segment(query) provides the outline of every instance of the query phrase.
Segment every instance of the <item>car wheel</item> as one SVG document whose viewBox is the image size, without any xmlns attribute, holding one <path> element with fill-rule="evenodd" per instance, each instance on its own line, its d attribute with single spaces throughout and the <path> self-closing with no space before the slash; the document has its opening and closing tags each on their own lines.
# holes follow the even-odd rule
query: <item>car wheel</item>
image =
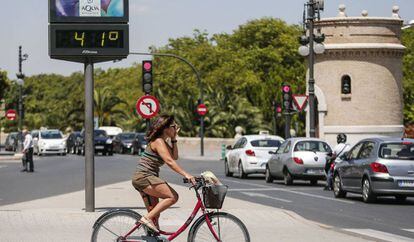
<svg viewBox="0 0 414 242">
<path fill-rule="evenodd" d="M 402 195 L 396 195 L 395 197 L 398 202 L 402 202 L 406 201 L 407 197 L 408 196 Z"/>
<path fill-rule="evenodd" d="M 366 203 L 371 203 L 375 201 L 376 199 L 376 197 L 372 190 L 372 188 L 370 182 L 368 178 L 365 178 L 362 183 L 362 191 L 363 201 Z"/>
<path fill-rule="evenodd" d="M 318 181 L 317 179 L 312 179 L 311 181 L 310 179 L 310 184 L 314 186 L 315 185 L 317 185 Z"/>
<path fill-rule="evenodd" d="M 293 178 L 291 174 L 288 170 L 287 167 L 284 172 L 284 184 L 288 186 L 293 184 Z"/>
<path fill-rule="evenodd" d="M 243 167 L 242 163 L 240 160 L 238 167 L 238 178 L 243 179 L 244 179 L 248 176 L 247 175 L 244 170 Z"/>
<path fill-rule="evenodd" d="M 340 177 L 339 174 L 335 174 L 334 178 L 333 187 L 334 196 L 337 198 L 345 198 L 346 196 L 346 190 L 345 192 L 342 188 L 342 182 Z"/>
<path fill-rule="evenodd" d="M 271 175 L 270 170 L 268 166 L 266 166 L 265 175 L 265 179 L 266 183 L 273 183 L 274 179 L 275 178 Z"/>
<path fill-rule="evenodd" d="M 113 156 L 113 152 L 111 151 L 109 151 L 108 154 L 109 156 Z"/>
<path fill-rule="evenodd" d="M 224 166 L 225 172 L 225 176 L 230 177 L 234 174 L 233 173 L 229 171 L 228 161 L 226 160 L 225 159 Z"/>
<path fill-rule="evenodd" d="M 61 156 L 66 156 L 67 153 L 65 152 L 61 154 L 63 155 Z"/>
</svg>

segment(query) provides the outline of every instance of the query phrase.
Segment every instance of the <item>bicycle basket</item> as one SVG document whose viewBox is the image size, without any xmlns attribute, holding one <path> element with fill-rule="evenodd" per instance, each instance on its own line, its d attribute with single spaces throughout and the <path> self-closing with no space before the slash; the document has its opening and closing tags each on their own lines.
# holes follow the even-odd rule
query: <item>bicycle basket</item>
<svg viewBox="0 0 414 242">
<path fill-rule="evenodd" d="M 221 209 L 222 206 L 227 192 L 228 187 L 225 185 L 209 185 L 202 188 L 204 204 L 206 208 L 215 209 Z"/>
</svg>

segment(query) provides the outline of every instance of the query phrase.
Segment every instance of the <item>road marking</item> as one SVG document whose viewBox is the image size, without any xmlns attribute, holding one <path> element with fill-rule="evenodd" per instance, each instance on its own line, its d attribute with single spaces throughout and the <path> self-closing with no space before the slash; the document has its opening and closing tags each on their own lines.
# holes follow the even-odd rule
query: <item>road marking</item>
<svg viewBox="0 0 414 242">
<path fill-rule="evenodd" d="M 0 169 L 3 168 L 7 168 L 7 165 L 0 165 Z"/>
<path fill-rule="evenodd" d="M 402 229 L 402 230 L 414 233 L 414 229 Z"/>
<path fill-rule="evenodd" d="M 394 234 L 384 232 L 376 230 L 368 229 L 344 229 L 342 230 L 346 231 L 363 235 L 375 238 L 381 240 L 383 240 L 393 242 L 398 242 L 409 241 L 413 242 L 414 240 L 413 238 L 409 238 L 407 237 L 401 236 Z"/>
<path fill-rule="evenodd" d="M 354 204 L 354 202 L 352 201 L 345 200 L 327 197 L 322 196 L 308 193 L 292 190 L 284 188 L 271 188 L 273 189 L 281 191 L 288 192 L 300 195 L 306 196 L 328 200 L 332 201 L 345 203 L 350 204 Z M 265 185 L 255 184 L 251 184 L 243 182 L 230 180 L 226 179 L 220 179 L 223 181 L 227 181 L 241 184 L 259 187 L 266 189 L 269 189 L 270 187 Z M 260 190 L 258 189 L 251 189 L 254 190 Z M 233 191 L 235 190 L 234 188 Z"/>
<path fill-rule="evenodd" d="M 277 198 L 263 194 L 259 193 L 247 192 L 241 192 L 242 194 L 252 197 L 261 197 L 274 200 L 280 201 L 288 203 L 291 203 L 292 201 L 284 199 Z"/>
</svg>

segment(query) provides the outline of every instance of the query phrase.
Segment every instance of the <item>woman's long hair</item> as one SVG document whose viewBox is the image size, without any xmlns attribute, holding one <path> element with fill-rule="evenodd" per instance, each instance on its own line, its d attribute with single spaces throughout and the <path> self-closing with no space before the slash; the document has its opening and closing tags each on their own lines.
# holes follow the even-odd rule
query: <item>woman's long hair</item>
<svg viewBox="0 0 414 242">
<path fill-rule="evenodd" d="M 158 138 L 161 137 L 162 133 L 165 128 L 169 128 L 169 126 L 173 124 L 174 120 L 174 116 L 172 115 L 161 115 L 156 118 L 156 119 L 151 125 L 149 130 L 148 130 L 146 134 L 146 138 L 147 142 L 152 142 Z"/>
</svg>

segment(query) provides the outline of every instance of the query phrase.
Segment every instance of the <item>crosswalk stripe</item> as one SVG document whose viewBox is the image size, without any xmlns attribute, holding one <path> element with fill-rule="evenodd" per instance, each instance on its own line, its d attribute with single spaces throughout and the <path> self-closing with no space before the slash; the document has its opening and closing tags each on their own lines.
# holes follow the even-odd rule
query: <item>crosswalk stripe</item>
<svg viewBox="0 0 414 242">
<path fill-rule="evenodd" d="M 414 233 L 414 229 L 402 229 L 402 230 Z"/>
<path fill-rule="evenodd" d="M 363 235 L 382 240 L 393 242 L 414 242 L 414 238 L 410 238 L 393 234 L 380 231 L 376 230 L 368 229 L 342 229 L 345 231 Z"/>
</svg>

